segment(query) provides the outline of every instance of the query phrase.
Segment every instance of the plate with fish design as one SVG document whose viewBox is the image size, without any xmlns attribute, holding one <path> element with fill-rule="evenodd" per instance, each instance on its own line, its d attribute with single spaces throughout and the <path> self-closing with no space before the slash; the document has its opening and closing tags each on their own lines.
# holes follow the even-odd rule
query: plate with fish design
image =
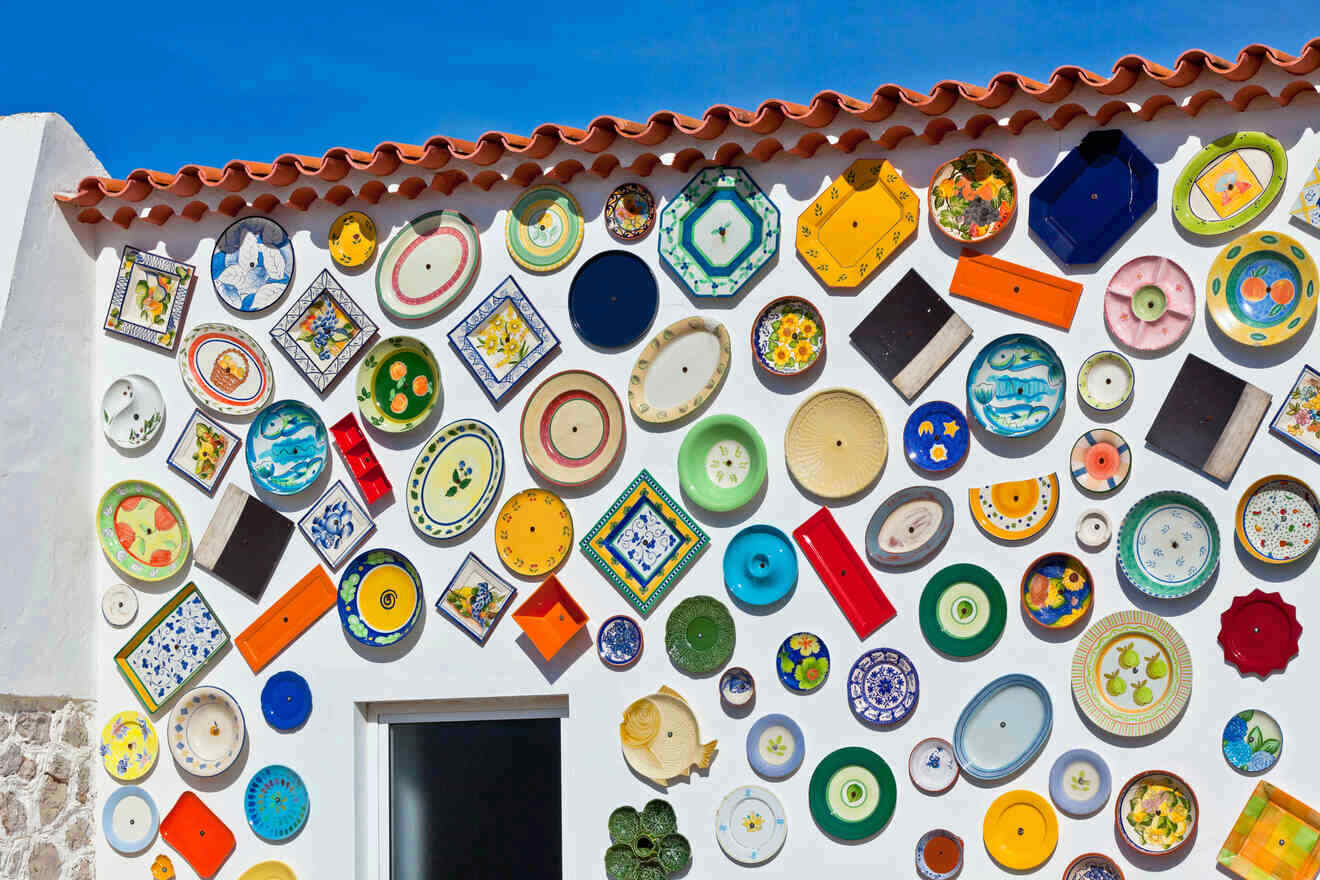
<svg viewBox="0 0 1320 880">
<path fill-rule="evenodd" d="M 1039 431 L 1055 418 L 1062 409 L 1066 395 L 1065 370 L 1062 360 L 1050 345 L 1036 336 L 1021 333 L 1002 336 L 990 342 L 977 354 L 969 370 L 966 385 L 968 400 L 973 417 L 987 432 L 1006 437 L 1024 437 Z"/>
</svg>

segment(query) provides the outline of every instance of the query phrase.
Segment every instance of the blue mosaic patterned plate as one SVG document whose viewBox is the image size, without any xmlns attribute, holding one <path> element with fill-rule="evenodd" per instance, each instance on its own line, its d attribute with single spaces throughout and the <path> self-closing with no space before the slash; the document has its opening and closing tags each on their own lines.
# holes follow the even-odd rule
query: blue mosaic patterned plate
<svg viewBox="0 0 1320 880">
<path fill-rule="evenodd" d="M 279 495 L 293 495 L 311 486 L 321 474 L 328 460 L 329 446 L 327 430 L 321 418 L 307 404 L 294 400 L 281 400 L 271 404 L 260 411 L 249 426 L 245 451 L 246 461 L 252 481 L 257 487 Z"/>
<path fill-rule="evenodd" d="M 726 587 L 731 595 L 740 602 L 753 606 L 768 606 L 780 601 L 794 589 L 798 573 L 798 562 L 793 544 L 781 530 L 767 524 L 756 524 L 743 529 L 728 543 L 723 560 L 723 574 Z"/>
<path fill-rule="evenodd" d="M 966 417 L 955 405 L 945 401 L 932 401 L 921 405 L 909 415 L 904 428 L 903 439 L 905 454 L 913 465 L 927 471 L 939 472 L 955 468 L 965 459 L 970 447 L 970 433 Z"/>
<path fill-rule="evenodd" d="M 288 767 L 280 765 L 268 765 L 257 772 L 248 783 L 244 799 L 245 814 L 249 825 L 256 835 L 268 841 L 285 840 L 297 833 L 307 821 L 310 804 L 307 790 L 300 776 Z"/>
<path fill-rule="evenodd" d="M 819 636 L 811 633 L 799 632 L 787 637 L 779 648 L 776 658 L 776 668 L 780 681 L 793 692 L 804 694 L 814 692 L 823 684 L 829 673 L 830 657 L 827 646 Z"/>
<path fill-rule="evenodd" d="M 863 654 L 853 665 L 849 673 L 847 687 L 847 698 L 854 715 L 863 723 L 887 726 L 901 723 L 916 709 L 920 688 L 917 672 L 909 658 L 901 652 L 886 648 L 878 648 Z"/>
<path fill-rule="evenodd" d="M 615 615 L 603 622 L 599 628 L 596 642 L 598 654 L 605 664 L 613 668 L 625 668 L 635 662 L 641 656 L 644 641 L 642 631 L 637 621 L 626 615 Z"/>
<path fill-rule="evenodd" d="M 751 768 L 764 778 L 777 779 L 789 776 L 801 766 L 805 753 L 805 740 L 800 726 L 788 716 L 781 714 L 771 714 L 761 718 L 749 730 L 746 741 L 746 754 Z"/>
<path fill-rule="evenodd" d="M 286 670 L 275 674 L 268 679 L 261 692 L 261 704 L 264 717 L 273 729 L 284 731 L 291 731 L 301 726 L 309 717 L 312 707 L 312 693 L 306 680 L 300 675 L 292 671 Z"/>
</svg>

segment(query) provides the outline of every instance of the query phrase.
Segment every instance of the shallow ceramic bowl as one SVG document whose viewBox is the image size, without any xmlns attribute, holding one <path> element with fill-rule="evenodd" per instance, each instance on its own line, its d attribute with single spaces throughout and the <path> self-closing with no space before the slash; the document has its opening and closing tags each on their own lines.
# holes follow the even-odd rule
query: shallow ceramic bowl
<svg viewBox="0 0 1320 880">
<path fill-rule="evenodd" d="M 243 747 L 246 735 L 245 721 L 240 705 L 227 691 L 211 686 L 202 686 L 183 694 L 170 717 L 168 736 L 170 751 L 178 767 L 195 776 L 212 777 L 224 772 L 236 761 Z"/>
<path fill-rule="evenodd" d="M 715 415 L 703 419 L 687 431 L 678 454 L 678 468 L 683 490 L 692 501 L 707 510 L 722 512 L 736 509 L 751 501 L 764 483 L 767 471 L 765 446 L 755 428 L 743 418 L 731 415 Z"/>
<path fill-rule="evenodd" d="M 1102 854 L 1096 853 L 1086 853 L 1077 857 L 1065 868 L 1063 880 L 1125 880 L 1122 870 L 1114 860 Z"/>
<path fill-rule="evenodd" d="M 1154 770 L 1140 772 L 1128 780 L 1121 789 L 1122 793 L 1115 803 L 1114 821 L 1123 843 L 1137 854 L 1167 858 L 1180 851 L 1194 839 L 1199 817 L 1199 810 L 1195 794 L 1183 779 L 1167 771 Z M 1184 796 L 1189 803 L 1187 824 L 1185 831 L 1179 840 L 1171 846 L 1162 849 L 1155 845 L 1144 843 L 1128 819 L 1129 811 L 1129 802 L 1140 786 L 1153 784 L 1167 787 Z"/>
<path fill-rule="evenodd" d="M 115 445 L 123 449 L 134 449 L 145 445 L 157 436 L 163 423 L 166 409 L 164 399 L 157 384 L 145 375 L 131 374 L 117 379 L 108 386 L 103 396 L 101 404 L 103 433 Z"/>
<path fill-rule="evenodd" d="M 1025 570 L 1020 583 L 1020 602 L 1029 622 L 1044 629 L 1059 630 L 1073 626 L 1085 617 L 1093 603 L 1095 582 L 1089 570 L 1079 558 L 1067 553 L 1048 553 L 1034 560 Z"/>
<path fill-rule="evenodd" d="M 927 197 L 929 215 L 937 228 L 950 239 L 961 244 L 982 242 L 993 238 L 1011 223 L 1017 209 L 1018 189 L 1015 177 L 1007 162 L 1001 156 L 986 150 L 972 149 L 938 166 L 932 175 Z M 951 202 L 958 198 L 965 206 L 963 214 L 953 214 Z M 965 216 L 969 220 L 966 231 L 956 220 Z M 978 219 L 984 219 L 985 223 L 974 223 Z M 996 180 L 1000 186 L 992 186 Z"/>
<path fill-rule="evenodd" d="M 915 861 L 917 872 L 925 880 L 950 880 L 958 875 L 963 867 L 964 845 L 962 839 L 952 832 L 944 829 L 933 829 L 922 836 L 916 846 Z M 956 859 L 953 865 L 943 870 L 939 869 L 942 862 L 932 865 L 927 857 L 927 847 L 934 847 L 930 855 L 931 859 L 956 855 Z"/>
<path fill-rule="evenodd" d="M 949 790 L 956 784 L 960 769 L 953 745 L 940 737 L 929 737 L 919 742 L 910 753 L 908 764 L 909 776 L 915 787 L 928 794 L 940 794 Z"/>
</svg>

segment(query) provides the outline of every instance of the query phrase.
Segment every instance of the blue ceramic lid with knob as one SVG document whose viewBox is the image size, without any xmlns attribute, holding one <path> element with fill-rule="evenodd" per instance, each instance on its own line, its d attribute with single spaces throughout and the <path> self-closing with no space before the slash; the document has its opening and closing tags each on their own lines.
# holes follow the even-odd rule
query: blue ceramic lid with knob
<svg viewBox="0 0 1320 880">
<path fill-rule="evenodd" d="M 1066 814 L 1081 816 L 1089 815 L 1105 807 L 1111 791 L 1110 771 L 1105 761 L 1095 752 L 1084 749 L 1074 749 L 1064 753 L 1055 761 L 1050 773 L 1050 795 L 1056 806 Z"/>
<path fill-rule="evenodd" d="M 796 550 L 787 535 L 775 527 L 764 524 L 756 524 L 743 529 L 728 543 L 723 560 L 724 579 L 727 589 L 735 599 L 747 605 L 760 606 L 770 605 L 783 599 L 795 586 L 798 573 Z"/>
<path fill-rule="evenodd" d="M 805 740 L 800 726 L 788 716 L 781 714 L 771 714 L 761 718 L 749 730 L 746 741 L 746 752 L 749 764 L 762 778 L 775 779 L 789 776 L 801 765 L 805 752 Z"/>
<path fill-rule="evenodd" d="M 296 672 L 285 670 L 272 675 L 264 685 L 261 694 L 261 704 L 264 717 L 273 729 L 283 731 L 295 730 L 307 721 L 312 708 L 312 693 L 306 680 Z"/>
<path fill-rule="evenodd" d="M 966 418 L 959 408 L 946 401 L 930 401 L 916 408 L 909 416 L 904 427 L 903 440 L 906 457 L 914 466 L 928 471 L 939 472 L 955 468 L 965 459 L 970 447 L 970 433 Z"/>
</svg>

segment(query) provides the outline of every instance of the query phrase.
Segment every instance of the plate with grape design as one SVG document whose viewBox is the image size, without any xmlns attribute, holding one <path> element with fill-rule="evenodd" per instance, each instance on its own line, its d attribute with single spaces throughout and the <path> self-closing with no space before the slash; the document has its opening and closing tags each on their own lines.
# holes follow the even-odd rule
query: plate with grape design
<svg viewBox="0 0 1320 880">
<path fill-rule="evenodd" d="M 1250 346 L 1267 346 L 1285 341 L 1304 328 L 1316 310 L 1318 281 L 1315 262 L 1298 241 L 1282 233 L 1270 231 L 1243 234 L 1224 248 L 1212 264 L 1206 287 L 1207 307 L 1211 317 L 1222 332 L 1239 343 Z"/>
<path fill-rule="evenodd" d="M 1100 729 L 1119 736 L 1141 736 L 1161 731 L 1176 720 L 1190 699 L 1192 687 L 1191 654 L 1182 638 L 1167 621 L 1147 611 L 1129 610 L 1109 615 L 1088 628 L 1075 650 L 1071 671 L 1071 682 L 1074 698 L 1085 716 Z"/>
</svg>

